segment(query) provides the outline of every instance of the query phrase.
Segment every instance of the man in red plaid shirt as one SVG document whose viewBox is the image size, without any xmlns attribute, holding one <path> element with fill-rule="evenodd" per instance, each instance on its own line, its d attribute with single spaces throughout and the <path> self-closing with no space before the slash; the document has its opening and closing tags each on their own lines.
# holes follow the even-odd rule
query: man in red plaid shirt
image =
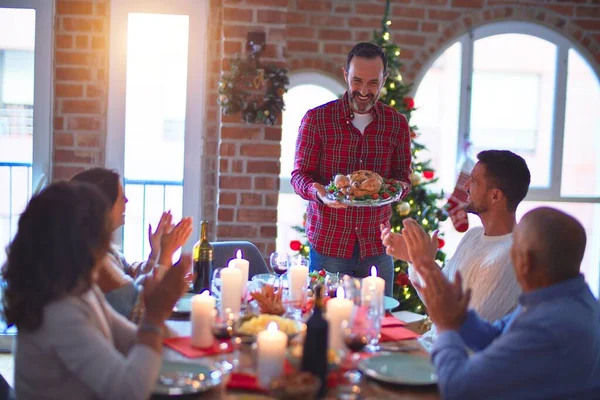
<svg viewBox="0 0 600 400">
<path fill-rule="evenodd" d="M 380 224 L 388 227 L 391 214 L 391 206 L 369 207 L 352 207 L 327 198 L 325 188 L 337 173 L 346 175 L 358 170 L 372 170 L 386 179 L 391 178 L 402 181 L 410 187 L 411 163 L 411 141 L 407 119 L 398 111 L 378 101 L 380 91 L 386 80 L 387 57 L 379 46 L 369 43 L 358 43 L 349 53 L 343 75 L 349 88 L 342 98 L 308 111 L 300 126 L 291 181 L 296 193 L 309 202 L 307 212 L 306 231 L 311 248 L 310 252 L 311 270 L 319 269 L 362 277 L 369 275 L 371 265 L 377 266 L 379 274 L 386 282 L 385 295 L 391 295 L 393 286 L 393 259 L 386 254 L 380 236 Z"/>
</svg>

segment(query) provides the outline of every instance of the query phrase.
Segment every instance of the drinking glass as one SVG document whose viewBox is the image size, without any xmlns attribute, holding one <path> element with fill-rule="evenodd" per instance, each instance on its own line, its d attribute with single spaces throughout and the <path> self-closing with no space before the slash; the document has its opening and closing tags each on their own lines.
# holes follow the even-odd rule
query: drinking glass
<svg viewBox="0 0 600 400">
<path fill-rule="evenodd" d="M 212 333 L 218 344 L 219 355 L 220 361 L 227 361 L 225 358 L 224 353 L 230 349 L 236 342 L 236 338 L 239 322 L 239 320 L 229 307 L 222 312 L 217 307 L 213 312 L 213 316 Z M 236 358 L 234 355 L 234 365 Z M 235 347 L 231 348 L 235 351 Z"/>
<path fill-rule="evenodd" d="M 220 310 L 221 298 L 221 291 L 222 281 L 220 275 L 223 268 L 218 268 L 213 271 L 211 282 L 211 294 L 216 300 L 216 308 Z"/>
<path fill-rule="evenodd" d="M 287 253 L 273 252 L 270 256 L 270 264 L 274 272 L 280 275 L 284 274 L 288 269 L 291 264 L 291 256 Z"/>
</svg>

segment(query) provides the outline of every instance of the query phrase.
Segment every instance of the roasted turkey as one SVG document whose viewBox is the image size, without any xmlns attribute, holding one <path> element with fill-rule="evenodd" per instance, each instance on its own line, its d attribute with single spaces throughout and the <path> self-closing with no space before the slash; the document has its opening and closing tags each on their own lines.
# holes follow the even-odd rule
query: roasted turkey
<svg viewBox="0 0 600 400">
<path fill-rule="evenodd" d="M 334 179 L 334 183 L 337 189 L 350 198 L 369 196 L 379 193 L 383 184 L 383 178 L 378 174 L 372 171 L 366 170 L 358 170 L 346 176 L 344 175 L 337 175 Z"/>
</svg>

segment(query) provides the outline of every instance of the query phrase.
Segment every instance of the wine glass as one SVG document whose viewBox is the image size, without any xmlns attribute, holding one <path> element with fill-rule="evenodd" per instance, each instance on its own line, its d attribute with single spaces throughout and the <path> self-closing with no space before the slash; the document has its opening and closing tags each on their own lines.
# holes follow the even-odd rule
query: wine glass
<svg viewBox="0 0 600 400">
<path fill-rule="evenodd" d="M 342 336 L 345 344 L 349 351 L 345 363 L 348 367 L 348 371 L 343 374 L 342 384 L 339 389 L 339 398 L 350 399 L 356 399 L 360 398 L 360 389 L 359 385 L 362 378 L 362 374 L 357 368 L 357 364 L 360 359 L 360 352 L 364 350 L 378 336 L 378 332 L 372 318 L 370 317 L 369 306 L 363 305 L 358 307 L 349 320 L 342 321 Z"/>
<path fill-rule="evenodd" d="M 324 285 L 326 296 L 330 298 L 335 298 L 337 289 L 340 285 L 340 280 L 339 273 L 327 273 L 325 276 L 324 281 Z"/>
<path fill-rule="evenodd" d="M 291 264 L 291 256 L 287 253 L 273 252 L 270 256 L 270 264 L 274 272 L 280 275 L 284 274 L 288 269 Z"/>
<path fill-rule="evenodd" d="M 220 361 L 226 361 L 223 355 L 225 352 L 229 350 L 229 346 L 233 345 L 237 330 L 239 320 L 229 307 L 222 312 L 217 308 L 213 312 L 212 334 L 218 343 L 218 349 L 220 356 Z"/>
</svg>

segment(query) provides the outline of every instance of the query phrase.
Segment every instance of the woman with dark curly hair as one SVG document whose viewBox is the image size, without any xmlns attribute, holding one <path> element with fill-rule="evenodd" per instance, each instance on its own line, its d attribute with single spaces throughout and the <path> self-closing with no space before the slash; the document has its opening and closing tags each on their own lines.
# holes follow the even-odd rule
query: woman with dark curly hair
<svg viewBox="0 0 600 400">
<path fill-rule="evenodd" d="M 139 328 L 114 311 L 107 303 L 103 295 L 95 284 L 100 261 L 105 257 L 110 245 L 110 205 L 96 188 L 87 184 L 54 183 L 31 199 L 19 220 L 17 232 L 7 251 L 7 261 L 3 271 L 6 287 L 3 298 L 6 321 L 18 327 L 15 351 L 15 388 L 17 398 L 30 399 L 144 399 L 149 396 L 158 376 L 161 362 L 162 326 L 186 286 L 184 276 L 191 266 L 191 259 L 188 254 L 166 272 L 162 280 L 149 276 L 145 292 L 146 312 Z"/>
<path fill-rule="evenodd" d="M 136 323 L 141 320 L 143 313 L 142 293 L 146 277 L 158 269 L 159 276 L 171 265 L 174 252 L 188 240 L 192 230 L 192 218 L 183 218 L 177 226 L 172 227 L 172 217 L 170 212 L 164 212 L 154 232 L 150 224 L 148 234 L 151 251 L 147 261 L 129 264 L 123 255 L 115 247 L 111 246 L 98 272 L 98 285 L 105 294 L 107 300 L 115 310 Z M 71 178 L 71 182 L 85 182 L 95 185 L 109 200 L 111 207 L 110 216 L 111 232 L 115 231 L 124 224 L 125 207 L 128 200 L 125 195 L 119 174 L 113 170 L 97 167 L 80 172 Z"/>
</svg>

